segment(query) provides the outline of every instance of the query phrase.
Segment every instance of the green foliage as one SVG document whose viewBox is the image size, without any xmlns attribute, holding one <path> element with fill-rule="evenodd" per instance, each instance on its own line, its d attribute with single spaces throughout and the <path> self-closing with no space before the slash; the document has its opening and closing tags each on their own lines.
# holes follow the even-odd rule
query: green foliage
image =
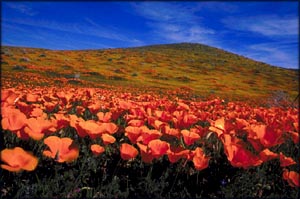
<svg viewBox="0 0 300 199">
<path fill-rule="evenodd" d="M 212 90 L 223 98 L 228 98 L 231 100 L 242 100 L 255 99 L 259 101 L 263 98 L 265 99 L 273 92 L 282 91 L 288 94 L 290 98 L 294 98 L 298 95 L 299 79 L 299 71 L 280 68 L 246 58 L 223 50 L 200 44 L 186 43 L 181 43 L 177 44 L 159 45 L 120 49 L 65 51 L 56 51 L 41 49 L 10 47 L 2 47 L 1 61 L 7 63 L 3 65 L 2 71 L 5 76 L 7 72 L 13 72 L 9 66 L 29 64 L 30 59 L 30 70 L 28 69 L 23 71 L 22 78 L 32 79 L 32 72 L 40 74 L 43 70 L 42 76 L 46 78 L 57 78 L 74 78 L 74 73 L 78 73 L 82 74 L 81 79 L 85 81 L 82 85 L 71 81 L 71 85 L 84 86 L 91 84 L 94 87 L 102 87 L 103 84 L 110 85 L 116 85 L 124 87 L 135 87 L 143 90 L 153 88 L 157 88 L 167 90 L 180 88 L 188 83 L 193 92 L 198 95 L 209 95 Z M 26 52 L 26 60 L 23 54 Z M 53 72 L 45 72 L 49 69 Z M 147 71 L 153 71 L 148 74 Z"/>
<path fill-rule="evenodd" d="M 1 176 L 1 193 L 3 198 L 21 197 L 24 198 L 69 198 L 150 198 L 242 198 L 246 197 L 261 198 L 297 198 L 298 194 L 297 189 L 291 187 L 282 178 L 282 170 L 278 159 L 269 161 L 257 167 L 245 170 L 232 167 L 228 162 L 223 150 L 222 144 L 214 133 L 202 139 L 208 139 L 204 146 L 205 153 L 211 157 L 209 167 L 201 171 L 195 170 L 191 162 L 187 162 L 183 159 L 173 164 L 168 161 L 167 157 L 163 157 L 154 161 L 150 164 L 141 162 L 140 157 L 130 161 L 124 161 L 120 159 L 118 148 L 119 148 L 120 138 L 116 137 L 119 141 L 112 145 L 106 146 L 106 152 L 97 157 L 92 154 L 89 148 L 91 144 L 101 142 L 100 139 L 80 138 L 72 127 L 67 127 L 52 135 L 63 137 L 73 137 L 80 148 L 80 156 L 76 161 L 69 163 L 59 163 L 42 155 L 42 151 L 47 147 L 41 141 L 27 140 L 21 140 L 15 135 L 8 131 L 3 131 L 5 148 L 10 148 L 18 146 L 31 151 L 40 158 L 38 166 L 35 171 L 29 172 L 12 173 L 2 169 Z M 288 156 L 298 157 L 298 149 L 292 141 L 281 145 L 275 149 L 271 149 L 275 152 L 282 151 Z M 84 114 L 87 120 L 94 118 L 87 110 Z M 294 151 L 290 150 L 295 147 Z"/>
</svg>

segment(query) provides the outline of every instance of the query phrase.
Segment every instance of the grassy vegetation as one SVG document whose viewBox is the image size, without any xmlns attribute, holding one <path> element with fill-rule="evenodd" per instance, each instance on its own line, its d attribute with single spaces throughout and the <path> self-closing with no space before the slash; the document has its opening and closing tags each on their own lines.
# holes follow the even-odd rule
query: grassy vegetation
<svg viewBox="0 0 300 199">
<path fill-rule="evenodd" d="M 1 55 L 2 63 L 2 75 L 14 77 L 14 75 L 9 75 L 6 73 L 20 73 L 24 76 L 28 75 L 30 77 L 31 73 L 41 73 L 41 77 L 48 78 L 65 78 L 69 79 L 77 76 L 77 79 L 82 80 L 82 87 L 90 83 L 94 87 L 98 87 L 102 85 L 131 86 L 144 89 L 145 88 L 155 87 L 161 89 L 175 89 L 188 86 L 193 92 L 199 95 L 206 95 L 209 93 L 217 94 L 224 98 L 237 99 L 241 100 L 245 99 L 254 98 L 258 100 L 269 96 L 276 91 L 280 91 L 287 92 L 291 101 L 298 95 L 299 79 L 299 71 L 280 68 L 256 61 L 215 48 L 204 45 L 187 43 L 181 43 L 179 44 L 157 45 L 133 48 L 98 50 L 91 50 L 61 51 L 32 48 L 14 47 L 3 46 Z"/>
</svg>

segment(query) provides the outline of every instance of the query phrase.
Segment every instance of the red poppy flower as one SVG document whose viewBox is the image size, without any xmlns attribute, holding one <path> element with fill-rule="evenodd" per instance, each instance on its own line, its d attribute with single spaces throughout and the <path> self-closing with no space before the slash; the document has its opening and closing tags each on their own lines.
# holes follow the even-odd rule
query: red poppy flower
<svg viewBox="0 0 300 199">
<path fill-rule="evenodd" d="M 209 161 L 210 158 L 205 156 L 204 152 L 203 151 L 200 147 L 197 147 L 194 152 L 193 162 L 196 169 L 198 170 L 202 170 L 208 167 Z"/>
<path fill-rule="evenodd" d="M 289 185 L 292 187 L 300 187 L 299 178 L 299 173 L 298 173 L 294 171 L 289 171 L 286 169 L 284 169 L 283 174 L 283 179 L 287 181 L 288 181 Z"/>
<path fill-rule="evenodd" d="M 1 168 L 10 171 L 14 172 L 18 172 L 23 170 L 32 171 L 36 168 L 38 163 L 38 159 L 29 152 L 25 151 L 21 148 L 20 147 L 16 147 L 13 149 L 5 149 L 1 151 L 1 160 L 7 164 L 1 164 Z"/>
<path fill-rule="evenodd" d="M 97 156 L 101 154 L 105 151 L 104 147 L 101 146 L 97 144 L 93 144 L 92 146 L 91 144 L 91 150 L 93 154 Z"/>
<path fill-rule="evenodd" d="M 77 159 L 79 155 L 79 151 L 78 146 L 74 143 L 72 139 L 68 138 L 60 138 L 56 136 L 48 136 L 44 141 L 44 143 L 48 146 L 50 150 L 44 150 L 43 153 L 44 156 L 50 157 L 61 163 L 64 162 L 71 162 Z"/>
<path fill-rule="evenodd" d="M 134 147 L 133 146 L 126 143 L 123 143 L 120 148 L 120 154 L 122 159 L 124 160 L 128 160 L 134 158 L 138 155 L 138 150 Z"/>
</svg>

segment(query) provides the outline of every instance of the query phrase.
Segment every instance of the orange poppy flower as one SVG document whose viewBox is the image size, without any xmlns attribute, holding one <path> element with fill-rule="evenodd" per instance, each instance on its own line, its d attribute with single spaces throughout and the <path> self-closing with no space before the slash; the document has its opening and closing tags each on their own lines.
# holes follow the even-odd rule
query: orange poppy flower
<svg viewBox="0 0 300 199">
<path fill-rule="evenodd" d="M 66 93 L 63 91 L 59 92 L 58 93 L 57 91 L 56 96 L 61 99 L 63 104 L 65 105 L 69 103 L 70 99 L 72 99 L 74 95 L 71 93 L 70 92 Z"/>
<path fill-rule="evenodd" d="M 5 101 L 6 105 L 13 105 L 16 101 L 17 99 L 18 101 L 18 94 L 15 93 L 14 90 L 10 89 L 5 89 L 7 90 L 1 90 L 1 103 L 2 101 L 1 105 L 3 105 Z"/>
<path fill-rule="evenodd" d="M 167 154 L 168 158 L 171 163 L 175 163 L 176 162 L 180 159 L 182 158 L 186 158 L 189 153 L 189 150 L 185 149 L 181 147 L 173 147 L 171 146 L 170 150 Z"/>
<path fill-rule="evenodd" d="M 139 127 L 127 126 L 125 129 L 125 137 L 126 135 L 129 139 L 131 143 L 135 144 L 137 141 L 137 140 L 141 134 L 141 127 Z"/>
<path fill-rule="evenodd" d="M 143 120 L 139 120 L 133 119 L 128 122 L 128 126 L 140 127 L 144 125 L 144 121 Z"/>
<path fill-rule="evenodd" d="M 33 108 L 33 109 L 30 114 L 30 117 L 38 117 L 47 116 L 46 113 L 45 114 L 41 108 Z"/>
<path fill-rule="evenodd" d="M 83 114 L 85 110 L 85 108 L 81 106 L 77 106 L 76 109 L 76 113 L 79 115 L 83 115 Z"/>
<path fill-rule="evenodd" d="M 142 128 L 142 132 L 140 137 L 136 140 L 138 141 L 142 141 L 144 145 L 145 144 L 147 145 L 151 140 L 158 139 L 160 137 L 161 137 L 162 134 L 158 131 L 154 129 L 149 130 L 148 128 Z"/>
<path fill-rule="evenodd" d="M 37 102 L 39 98 L 39 95 L 35 94 L 28 93 L 26 96 L 26 101 L 29 102 Z"/>
<path fill-rule="evenodd" d="M 177 102 L 178 106 L 177 109 L 180 110 L 190 110 L 190 107 L 186 104 L 182 102 Z"/>
<path fill-rule="evenodd" d="M 38 163 L 38 159 L 29 152 L 25 151 L 21 148 L 20 147 L 16 147 L 13 149 L 5 149 L 1 151 L 1 160 L 7 164 L 1 164 L 1 168 L 10 171 L 14 172 L 18 172 L 23 170 L 32 171 L 36 168 Z"/>
<path fill-rule="evenodd" d="M 268 148 L 274 146 L 275 146 L 283 142 L 283 140 L 281 136 L 282 135 L 282 131 L 273 127 L 264 125 L 251 125 L 251 131 L 255 132 L 255 133 L 260 140 L 261 144 L 266 147 Z"/>
<path fill-rule="evenodd" d="M 263 161 L 259 158 L 250 152 L 251 151 L 246 150 L 244 146 L 242 145 L 240 140 L 236 138 L 232 138 L 230 135 L 226 134 L 223 135 L 224 139 L 223 140 L 225 153 L 228 159 L 232 166 L 237 167 L 243 167 L 244 169 L 248 168 L 252 166 L 256 166 L 260 165 Z"/>
<path fill-rule="evenodd" d="M 156 109 L 155 114 L 159 119 L 160 120 L 164 122 L 168 122 L 172 120 L 172 117 L 170 113 L 166 111 L 161 111 L 157 110 Z"/>
<path fill-rule="evenodd" d="M 185 114 L 183 118 L 183 122 L 185 125 L 185 127 L 188 127 L 194 124 L 198 121 L 198 117 L 194 116 L 196 115 L 190 114 Z"/>
<path fill-rule="evenodd" d="M 88 106 L 88 108 L 92 114 L 95 114 L 100 110 L 101 106 L 101 102 L 97 101 L 92 104 Z"/>
<path fill-rule="evenodd" d="M 28 134 L 31 138 L 35 140 L 39 140 L 43 138 L 45 134 L 44 134 L 46 130 L 48 130 L 53 127 L 54 127 L 54 124 L 48 120 L 43 119 L 45 118 L 39 117 L 37 118 L 32 118 L 28 119 L 26 123 L 26 127 L 24 128 L 24 132 Z"/>
<path fill-rule="evenodd" d="M 123 143 L 120 148 L 120 154 L 122 159 L 124 160 L 128 160 L 134 158 L 138 155 L 138 150 L 136 148 L 129 144 L 125 143 Z"/>
<path fill-rule="evenodd" d="M 112 114 L 111 112 L 105 112 L 107 113 L 102 112 L 98 112 L 97 115 L 97 116 L 99 120 L 99 121 L 104 122 L 109 122 L 111 120 Z"/>
<path fill-rule="evenodd" d="M 278 157 L 278 154 L 273 152 L 268 149 L 264 149 L 266 150 L 261 151 L 259 154 L 260 159 L 265 162 L 267 161 Z"/>
<path fill-rule="evenodd" d="M 283 174 L 283 179 L 287 181 L 288 181 L 289 185 L 292 187 L 300 187 L 299 178 L 299 173 L 298 173 L 294 171 L 289 171 L 286 169 L 284 169 Z"/>
<path fill-rule="evenodd" d="M 151 163 L 154 158 L 151 154 L 151 152 L 147 145 L 144 145 L 140 143 L 137 143 L 138 146 L 140 150 L 141 157 L 143 162 L 147 163 Z"/>
<path fill-rule="evenodd" d="M 93 154 L 97 156 L 101 154 L 105 151 L 104 147 L 101 146 L 97 144 L 93 144 L 92 146 L 91 144 L 91 150 Z"/>
<path fill-rule="evenodd" d="M 217 133 L 218 137 L 219 137 L 224 133 L 225 129 L 225 121 L 224 117 L 223 117 L 215 121 L 210 122 L 212 123 L 210 127 L 209 128 L 210 131 Z"/>
<path fill-rule="evenodd" d="M 89 120 L 85 121 L 80 121 L 77 123 L 75 123 L 75 127 L 79 136 L 82 137 L 86 137 L 84 136 L 88 135 L 93 139 L 94 139 L 101 136 L 102 132 L 102 126 L 101 128 L 100 124 L 93 120 Z"/>
<path fill-rule="evenodd" d="M 53 115 L 55 116 L 55 119 L 56 120 L 54 120 L 56 124 L 57 129 L 60 129 L 66 127 L 70 125 L 70 118 L 65 116 L 64 114 L 58 113 Z"/>
<path fill-rule="evenodd" d="M 162 127 L 166 125 L 166 123 L 156 119 L 156 120 L 151 121 L 150 125 L 154 127 L 154 128 L 158 130 L 162 128 Z"/>
<path fill-rule="evenodd" d="M 29 115 L 30 114 L 34 107 L 34 105 L 32 104 L 30 105 L 26 103 L 21 101 L 17 101 L 16 103 L 16 107 L 22 112 L 26 115 Z"/>
<path fill-rule="evenodd" d="M 68 115 L 68 117 L 70 121 L 70 126 L 76 129 L 77 130 L 78 130 L 77 127 L 78 123 L 84 121 L 81 117 L 78 117 L 75 115 L 70 114 L 72 115 Z M 78 131 L 77 132 L 79 135 Z"/>
<path fill-rule="evenodd" d="M 21 110 L 10 108 L 2 108 L 2 117 L 3 117 L 1 122 L 2 124 L 2 128 L 5 130 L 15 131 L 20 129 L 24 127 L 26 123 L 27 119 L 25 114 L 20 111 Z"/>
<path fill-rule="evenodd" d="M 280 164 L 281 167 L 285 167 L 296 164 L 296 163 L 291 157 L 287 157 L 280 152 L 279 156 Z"/>
<path fill-rule="evenodd" d="M 131 102 L 127 101 L 119 100 L 118 103 L 119 103 L 119 107 L 124 110 L 131 110 L 129 109 L 133 108 L 133 104 Z"/>
<path fill-rule="evenodd" d="M 100 125 L 101 129 L 101 133 L 106 133 L 113 134 L 117 132 L 118 130 L 118 126 L 115 124 L 111 122 L 109 123 L 101 123 Z"/>
<path fill-rule="evenodd" d="M 47 112 L 52 112 L 54 110 L 58 103 L 56 102 L 44 102 L 44 106 Z"/>
<path fill-rule="evenodd" d="M 44 143 L 48 146 L 50 150 L 44 150 L 43 153 L 44 156 L 50 157 L 61 163 L 64 162 L 71 162 L 77 159 L 79 155 L 79 150 L 77 144 L 76 146 L 72 139 L 68 138 L 60 138 L 56 136 L 48 136 L 44 141 Z"/>
<path fill-rule="evenodd" d="M 172 136 L 173 136 L 179 139 L 180 137 L 180 130 L 176 128 L 170 128 L 170 126 L 166 125 L 168 126 L 165 126 L 163 130 L 164 130 L 165 134 Z"/>
<path fill-rule="evenodd" d="M 203 151 L 200 147 L 197 147 L 194 152 L 193 162 L 196 169 L 198 170 L 202 170 L 208 167 L 209 161 L 210 158 L 205 156 L 204 152 Z"/>
<path fill-rule="evenodd" d="M 170 144 L 164 141 L 162 141 L 159 139 L 154 139 L 156 140 L 151 140 L 148 145 L 148 147 L 149 147 L 151 151 L 151 155 L 155 158 L 158 158 L 162 156 L 168 152 L 169 152 L 170 148 Z"/>
<path fill-rule="evenodd" d="M 189 146 L 190 145 L 191 145 L 201 137 L 196 133 L 185 129 L 180 131 L 182 132 L 181 133 L 183 137 L 185 144 Z"/>
<path fill-rule="evenodd" d="M 105 133 L 101 135 L 102 140 L 105 146 L 106 145 L 111 144 L 115 142 L 116 141 L 115 137 L 112 136 L 106 133 Z"/>
<path fill-rule="evenodd" d="M 253 147 L 257 152 L 261 151 L 265 148 L 261 143 L 259 139 L 254 139 L 250 137 L 247 138 L 248 141 Z"/>
</svg>

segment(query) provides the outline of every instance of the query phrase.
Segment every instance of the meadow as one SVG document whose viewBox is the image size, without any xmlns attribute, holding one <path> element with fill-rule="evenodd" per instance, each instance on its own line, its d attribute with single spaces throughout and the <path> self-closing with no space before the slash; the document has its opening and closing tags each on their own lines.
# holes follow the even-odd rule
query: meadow
<svg viewBox="0 0 300 199">
<path fill-rule="evenodd" d="M 15 47 L 2 47 L 1 60 L 1 132 L 1 194 L 3 198 L 212 198 L 297 198 L 299 194 L 299 101 L 294 100 L 298 94 L 298 71 L 274 67 L 206 46 L 190 44 L 174 44 L 136 48 L 82 51 L 55 51 Z"/>
</svg>

